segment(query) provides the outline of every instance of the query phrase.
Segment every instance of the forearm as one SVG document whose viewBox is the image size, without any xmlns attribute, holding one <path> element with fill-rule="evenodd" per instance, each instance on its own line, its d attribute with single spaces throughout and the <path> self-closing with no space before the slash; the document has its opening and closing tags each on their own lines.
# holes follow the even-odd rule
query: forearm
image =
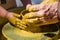
<svg viewBox="0 0 60 40">
<path fill-rule="evenodd" d="M 3 17 L 4 18 L 8 12 L 8 11 L 1 6 L 0 7 L 0 17 Z"/>
</svg>

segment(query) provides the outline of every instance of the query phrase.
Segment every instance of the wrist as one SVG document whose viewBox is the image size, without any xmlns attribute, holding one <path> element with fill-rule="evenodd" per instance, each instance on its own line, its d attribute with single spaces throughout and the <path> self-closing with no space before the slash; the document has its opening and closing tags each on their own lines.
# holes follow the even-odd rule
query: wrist
<svg viewBox="0 0 60 40">
<path fill-rule="evenodd" d="M 9 12 L 6 14 L 6 18 L 12 18 L 13 16 L 12 12 Z"/>
</svg>

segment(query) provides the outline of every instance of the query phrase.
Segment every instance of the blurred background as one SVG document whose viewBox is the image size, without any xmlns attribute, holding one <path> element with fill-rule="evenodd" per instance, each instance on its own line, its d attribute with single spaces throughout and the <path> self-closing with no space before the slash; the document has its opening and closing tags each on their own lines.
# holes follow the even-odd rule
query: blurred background
<svg viewBox="0 0 60 40">
<path fill-rule="evenodd" d="M 0 6 L 1 4 L 4 8 L 8 9 L 9 8 L 16 7 L 20 7 L 24 5 L 22 4 L 21 0 L 0 0 Z M 33 4 L 37 4 L 41 2 L 42 1 L 44 0 L 31 0 L 32 5 Z"/>
</svg>

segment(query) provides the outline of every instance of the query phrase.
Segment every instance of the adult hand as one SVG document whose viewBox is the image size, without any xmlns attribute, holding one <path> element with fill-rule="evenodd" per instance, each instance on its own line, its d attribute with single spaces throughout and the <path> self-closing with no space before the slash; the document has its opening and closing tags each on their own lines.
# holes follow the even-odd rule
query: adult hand
<svg viewBox="0 0 60 40">
<path fill-rule="evenodd" d="M 47 6 L 48 7 L 43 10 L 40 10 L 36 12 L 33 12 L 25 14 L 23 18 L 27 20 L 25 21 L 30 24 L 31 26 L 31 24 L 35 26 L 40 26 L 44 25 L 53 24 L 58 22 L 57 15 L 57 10 L 58 2 L 57 1 L 53 3 L 52 3 Z"/>
</svg>

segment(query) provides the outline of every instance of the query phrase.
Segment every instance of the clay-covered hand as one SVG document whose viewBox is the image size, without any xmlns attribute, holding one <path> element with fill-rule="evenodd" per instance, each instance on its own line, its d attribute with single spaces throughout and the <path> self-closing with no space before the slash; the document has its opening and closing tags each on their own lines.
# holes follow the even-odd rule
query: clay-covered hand
<svg viewBox="0 0 60 40">
<path fill-rule="evenodd" d="M 33 12 L 25 14 L 23 18 L 25 20 L 26 20 L 27 23 L 30 23 L 30 25 L 33 24 L 31 25 L 39 26 L 51 24 L 57 23 L 58 22 L 57 15 L 57 10 L 58 2 L 57 1 L 53 3 L 48 5 L 46 9 L 37 11 L 38 12 Z"/>
</svg>

